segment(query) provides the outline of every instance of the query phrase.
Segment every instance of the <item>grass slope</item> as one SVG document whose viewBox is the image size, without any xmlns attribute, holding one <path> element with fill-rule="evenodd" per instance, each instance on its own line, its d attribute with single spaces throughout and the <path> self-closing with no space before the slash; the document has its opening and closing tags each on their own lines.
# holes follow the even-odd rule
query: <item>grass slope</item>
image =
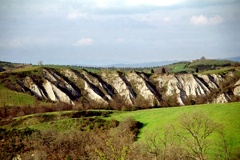
<svg viewBox="0 0 240 160">
<path fill-rule="evenodd" d="M 185 71 L 186 72 L 195 72 L 195 70 L 194 69 L 184 68 L 188 62 L 180 62 L 182 63 L 177 63 L 166 66 L 172 69 L 168 72 L 172 73 L 176 73 Z"/>
<path fill-rule="evenodd" d="M 204 105 L 186 106 L 180 107 L 164 108 L 156 109 L 142 110 L 127 112 L 119 112 L 115 113 L 110 117 L 120 121 L 122 120 L 126 117 L 131 116 L 137 120 L 138 121 L 144 124 L 144 126 L 141 130 L 139 137 L 140 140 L 144 140 L 144 132 L 148 133 L 151 132 L 160 127 L 160 128 L 164 126 L 166 124 L 173 124 L 177 122 L 179 117 L 182 113 L 186 113 L 198 110 L 201 111 L 207 112 L 210 118 L 219 123 L 223 124 L 224 127 L 226 132 L 226 136 L 229 138 L 231 137 L 234 141 L 234 146 L 236 146 L 240 147 L 240 102 L 234 102 L 236 103 L 218 104 L 208 104 Z"/>
<path fill-rule="evenodd" d="M 31 105 L 33 105 L 36 100 L 36 98 L 37 97 L 33 96 L 27 94 L 14 91 L 11 90 L 3 86 L 3 84 L 0 84 L 0 106 L 6 105 L 13 106 L 13 105 L 20 106 L 24 104 Z"/>
<path fill-rule="evenodd" d="M 212 70 L 200 73 L 203 74 L 217 74 L 224 75 L 228 73 L 229 72 L 237 70 L 235 69 L 239 70 L 240 68 L 240 67 L 228 67 L 230 68 L 225 68 L 216 70 Z"/>
<path fill-rule="evenodd" d="M 204 60 L 198 60 L 191 62 L 189 66 L 187 67 L 194 68 L 198 66 L 206 65 L 213 66 L 229 66 L 233 64 L 234 63 L 233 61 L 225 60 L 217 60 L 213 59 L 209 60 L 208 59 Z"/>
</svg>

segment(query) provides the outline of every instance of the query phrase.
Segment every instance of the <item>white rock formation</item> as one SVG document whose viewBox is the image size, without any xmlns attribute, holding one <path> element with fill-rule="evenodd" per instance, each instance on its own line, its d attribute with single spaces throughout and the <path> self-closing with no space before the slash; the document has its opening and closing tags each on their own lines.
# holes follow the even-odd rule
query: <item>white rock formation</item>
<svg viewBox="0 0 240 160">
<path fill-rule="evenodd" d="M 202 78 L 208 85 L 210 88 L 214 89 L 218 88 L 217 84 L 214 80 L 214 78 L 210 75 L 208 75 L 198 74 L 198 77 Z"/>
<path fill-rule="evenodd" d="M 233 92 L 235 96 L 240 96 L 240 80 L 236 82 L 238 83 L 235 84 L 235 88 L 234 88 Z"/>
<path fill-rule="evenodd" d="M 59 89 L 53 84 L 47 80 L 46 81 L 43 85 L 43 86 L 45 89 L 49 97 L 52 101 L 58 101 L 67 103 L 72 104 L 74 104 L 70 98 L 63 92 Z"/>
<path fill-rule="evenodd" d="M 41 89 L 33 82 L 31 78 L 27 76 L 23 81 L 24 85 L 30 89 L 32 93 L 34 93 L 35 96 L 41 98 L 46 98 L 44 99 L 48 98 L 46 96 L 42 90 L 43 89 Z"/>
<path fill-rule="evenodd" d="M 127 104 L 133 104 L 132 102 L 133 98 L 134 100 L 135 98 L 131 91 L 129 90 L 130 86 L 126 86 L 128 85 L 121 79 L 117 73 L 114 73 L 109 76 L 111 77 L 105 77 L 108 75 L 106 75 L 103 77 L 105 81 L 115 88 L 117 92 Z M 107 80 L 111 79 L 111 81 L 109 81 Z"/>
<path fill-rule="evenodd" d="M 137 90 L 136 92 L 140 95 L 146 100 L 148 100 L 151 105 L 154 105 L 155 96 L 147 86 L 145 80 L 139 76 L 135 73 L 129 73 L 126 77 L 127 80 L 131 83 L 132 87 L 136 88 Z"/>
<path fill-rule="evenodd" d="M 38 97 L 47 99 L 47 98 L 44 93 L 36 84 L 32 83 L 31 82 L 30 87 L 29 89 Z"/>
<path fill-rule="evenodd" d="M 66 69 L 61 72 L 62 73 L 67 77 L 70 79 L 71 77 L 75 83 L 76 81 L 77 83 L 78 78 L 79 79 L 77 75 L 71 70 L 70 69 Z"/>
<path fill-rule="evenodd" d="M 107 103 L 101 96 L 94 92 L 91 88 L 87 83 L 86 81 L 85 84 L 85 88 L 84 88 L 88 93 L 88 97 L 93 100 L 97 102 L 102 103 L 107 105 Z"/>
<path fill-rule="evenodd" d="M 167 91 L 166 94 L 167 96 L 171 96 L 175 94 L 175 92 L 178 96 L 178 100 L 180 104 L 180 105 L 184 105 L 184 103 L 186 96 L 190 96 L 191 95 L 195 96 L 202 95 L 208 95 L 206 94 L 210 91 L 209 90 L 199 79 L 195 77 L 191 74 L 178 74 L 180 75 L 168 74 L 170 75 L 165 74 L 163 75 L 161 74 L 154 78 L 154 80 L 158 82 L 159 87 L 167 87 Z"/>
<path fill-rule="evenodd" d="M 224 81 L 222 80 L 224 80 L 222 76 L 217 74 L 210 74 L 210 76 L 212 76 L 214 80 L 214 82 L 218 84 L 218 85 Z"/>
<path fill-rule="evenodd" d="M 226 93 L 223 93 L 217 97 L 217 98 L 212 102 L 216 104 L 219 103 L 227 103 L 231 101 L 231 100 L 230 96 Z"/>
<path fill-rule="evenodd" d="M 53 72 L 49 72 L 48 70 L 44 69 L 43 70 L 44 76 L 52 83 L 58 83 L 59 85 L 60 86 L 68 90 L 71 94 L 75 96 L 79 96 L 80 94 L 67 82 L 62 78 L 55 73 Z"/>
</svg>

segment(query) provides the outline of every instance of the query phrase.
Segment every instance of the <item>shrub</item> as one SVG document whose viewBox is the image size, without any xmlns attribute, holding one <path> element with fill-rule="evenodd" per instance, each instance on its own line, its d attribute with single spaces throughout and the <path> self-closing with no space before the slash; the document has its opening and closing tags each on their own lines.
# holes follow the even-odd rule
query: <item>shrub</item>
<svg viewBox="0 0 240 160">
<path fill-rule="evenodd" d="M 162 98 L 162 102 L 160 102 L 160 105 L 163 107 L 169 107 L 180 106 L 180 105 L 177 98 L 177 94 L 175 94 L 171 96 L 163 95 Z"/>
</svg>

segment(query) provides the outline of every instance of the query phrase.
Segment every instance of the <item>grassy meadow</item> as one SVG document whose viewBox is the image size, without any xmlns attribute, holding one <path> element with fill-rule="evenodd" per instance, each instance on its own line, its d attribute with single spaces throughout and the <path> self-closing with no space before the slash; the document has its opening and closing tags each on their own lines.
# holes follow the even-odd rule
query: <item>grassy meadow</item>
<svg viewBox="0 0 240 160">
<path fill-rule="evenodd" d="M 237 69 L 238 69 L 239 71 L 240 67 L 229 67 L 225 68 L 216 70 L 212 70 L 200 73 L 203 74 L 217 74 L 224 75 L 228 73 L 229 72 L 233 71 Z"/>
<path fill-rule="evenodd" d="M 159 128 L 159 133 L 164 133 L 162 129 L 164 125 L 177 124 L 178 122 L 178 118 L 181 114 L 185 113 L 189 113 L 195 111 L 202 111 L 207 113 L 210 118 L 219 123 L 223 125 L 227 138 L 232 138 L 235 147 L 240 147 L 240 102 L 234 102 L 236 103 L 216 104 L 210 104 L 200 105 L 188 106 L 178 107 L 164 108 L 154 109 L 142 110 L 126 112 L 116 112 L 107 119 L 113 118 L 119 121 L 123 120 L 126 117 L 131 116 L 139 122 L 143 123 L 143 127 L 139 135 L 139 140 L 144 140 L 145 133 L 150 133 L 154 131 Z M 218 138 L 212 137 L 216 140 Z"/>
<path fill-rule="evenodd" d="M 3 84 L 0 84 L 0 106 L 6 105 L 11 106 L 15 105 L 16 106 L 20 106 L 24 104 L 31 105 L 32 105 L 37 101 L 35 96 L 32 96 L 24 93 L 20 93 L 15 91 L 13 91 L 3 86 Z"/>
<path fill-rule="evenodd" d="M 186 72 L 195 72 L 195 70 L 193 69 L 187 68 L 183 68 L 186 66 L 187 62 L 185 63 L 179 63 L 168 65 L 167 67 L 171 68 L 172 69 L 168 72 L 172 73 L 176 73 L 185 71 Z"/>
</svg>

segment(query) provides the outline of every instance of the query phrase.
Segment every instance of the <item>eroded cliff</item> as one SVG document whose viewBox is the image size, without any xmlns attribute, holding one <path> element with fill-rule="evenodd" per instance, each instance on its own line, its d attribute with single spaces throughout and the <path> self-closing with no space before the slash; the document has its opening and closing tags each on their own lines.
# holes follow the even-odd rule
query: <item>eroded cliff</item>
<svg viewBox="0 0 240 160">
<path fill-rule="evenodd" d="M 23 76 L 16 76 L 16 80 L 23 90 L 30 90 L 37 98 L 49 99 L 56 102 L 57 101 L 71 104 L 83 97 L 88 100 L 107 105 L 117 99 L 126 104 L 127 105 L 136 105 L 138 101 L 143 100 L 148 102 L 150 106 L 159 105 L 160 107 L 165 97 L 175 96 L 177 102 L 181 105 L 185 105 L 190 98 L 194 99 L 200 96 L 211 97 L 210 103 L 223 103 L 230 102 L 232 96 L 240 96 L 240 80 L 236 81 L 236 77 L 234 80 L 234 73 L 224 76 L 217 74 L 208 74 L 210 75 L 199 74 L 195 75 L 191 74 L 147 74 L 139 72 L 128 72 L 128 73 L 117 71 L 111 71 L 105 70 L 96 74 L 85 70 L 60 69 L 46 68 L 40 68 L 38 76 L 32 74 Z M 226 77 L 232 77 L 233 88 L 231 91 L 222 89 L 221 87 L 226 80 Z M 214 94 L 211 93 L 214 89 Z"/>
</svg>

